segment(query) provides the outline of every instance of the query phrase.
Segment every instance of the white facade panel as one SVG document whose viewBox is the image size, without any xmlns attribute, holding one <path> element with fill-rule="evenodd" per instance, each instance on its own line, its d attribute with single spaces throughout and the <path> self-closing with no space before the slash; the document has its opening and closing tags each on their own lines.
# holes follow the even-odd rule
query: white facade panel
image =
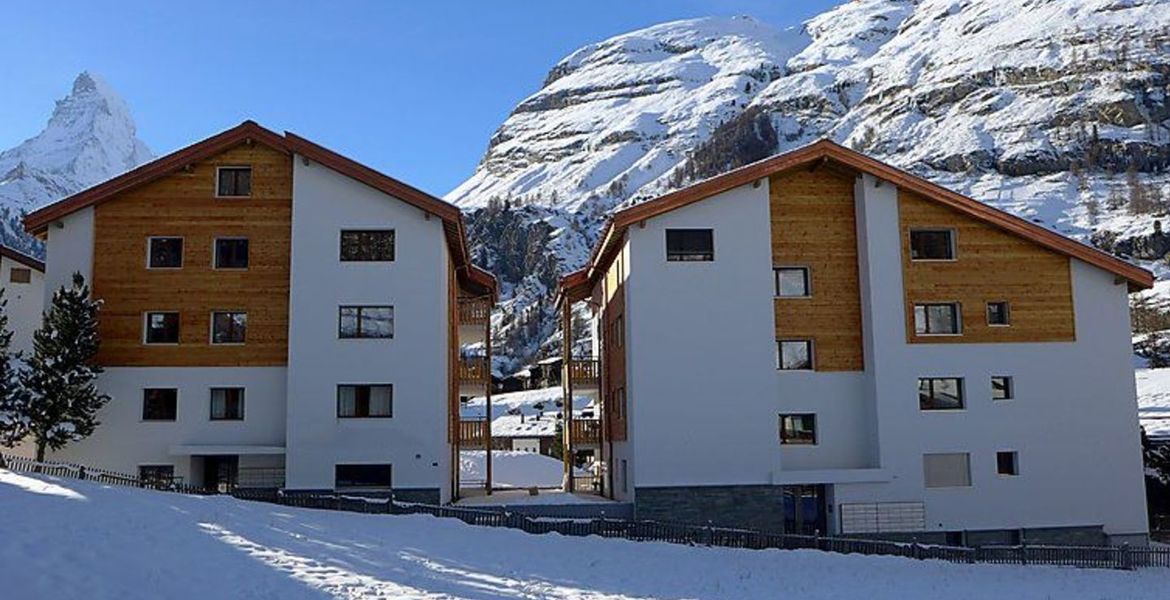
<svg viewBox="0 0 1170 600">
<path fill-rule="evenodd" d="M 5 310 L 9 320 L 9 328 L 13 333 L 11 349 L 22 352 L 26 357 L 32 354 L 33 333 L 40 327 L 45 306 L 45 274 L 12 259 L 5 257 L 0 260 L 0 284 L 4 291 L 4 298 L 7 302 Z M 31 274 L 29 283 L 12 282 L 12 268 L 29 270 Z"/>
<path fill-rule="evenodd" d="M 45 289 L 49 291 L 43 296 L 46 305 L 51 301 L 52 291 L 71 284 L 73 273 L 80 272 L 88 283 L 92 282 L 94 243 L 94 207 L 86 207 L 63 217 L 47 226 L 45 244 L 46 254 Z"/>
</svg>

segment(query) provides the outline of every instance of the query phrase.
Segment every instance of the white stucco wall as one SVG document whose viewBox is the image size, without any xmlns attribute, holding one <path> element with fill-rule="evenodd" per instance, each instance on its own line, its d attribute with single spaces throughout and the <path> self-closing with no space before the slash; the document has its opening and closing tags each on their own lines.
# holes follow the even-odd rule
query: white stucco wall
<svg viewBox="0 0 1170 600">
<path fill-rule="evenodd" d="M 447 265 L 449 260 L 440 218 L 425 218 L 423 211 L 313 162 L 307 165 L 296 156 L 294 170 L 288 387 L 288 487 L 295 489 L 333 489 L 335 464 L 362 463 L 392 463 L 395 488 L 440 488 L 443 501 L 450 497 L 450 454 L 447 442 Z M 393 419 L 339 419 L 336 415 L 336 385 L 344 383 L 393 384 Z M 339 231 L 347 229 L 393 228 L 396 233 L 396 260 L 388 263 L 344 263 L 339 260 Z M 355 305 L 394 305 L 394 339 L 338 339 L 338 306 Z"/>
<path fill-rule="evenodd" d="M 46 252 L 45 290 L 44 301 L 46 305 L 50 302 L 54 291 L 62 286 L 71 284 L 73 272 L 80 272 L 88 282 L 92 282 L 92 276 L 94 245 L 94 207 L 86 207 L 68 215 L 47 226 L 45 242 Z"/>
<path fill-rule="evenodd" d="M 4 256 L 0 261 L 0 284 L 4 291 L 4 298 L 8 301 L 5 308 L 9 321 L 9 329 L 13 332 L 12 349 L 23 353 L 26 357 L 31 355 L 33 333 L 40 327 L 45 303 L 45 278 L 44 273 Z M 12 268 L 23 268 L 31 271 L 31 281 L 27 283 L 12 283 L 11 274 Z"/>
</svg>

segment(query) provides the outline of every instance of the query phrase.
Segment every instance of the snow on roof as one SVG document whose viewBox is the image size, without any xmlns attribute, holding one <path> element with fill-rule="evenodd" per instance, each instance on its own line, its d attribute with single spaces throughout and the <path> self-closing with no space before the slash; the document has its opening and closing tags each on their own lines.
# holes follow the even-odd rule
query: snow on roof
<svg viewBox="0 0 1170 600">
<path fill-rule="evenodd" d="M 508 438 L 546 437 L 555 435 L 559 414 L 554 411 L 546 411 L 541 415 L 521 415 L 505 414 L 492 419 L 491 437 Z"/>
</svg>

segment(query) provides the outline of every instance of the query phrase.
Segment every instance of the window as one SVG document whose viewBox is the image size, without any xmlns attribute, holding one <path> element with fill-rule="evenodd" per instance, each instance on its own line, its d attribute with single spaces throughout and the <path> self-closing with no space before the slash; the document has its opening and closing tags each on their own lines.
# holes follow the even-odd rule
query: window
<svg viewBox="0 0 1170 600">
<path fill-rule="evenodd" d="M 183 259 L 183 237 L 150 237 L 148 241 L 148 268 L 154 269 L 175 268 L 181 268 Z"/>
<path fill-rule="evenodd" d="M 919 335 L 956 335 L 961 333 L 960 305 L 956 303 L 940 303 L 936 304 L 914 304 L 915 333 Z"/>
<path fill-rule="evenodd" d="M 987 324 L 990 326 L 1005 326 L 1010 325 L 1010 310 L 1009 303 L 1004 301 L 987 302 Z"/>
<path fill-rule="evenodd" d="M 337 392 L 337 415 L 341 418 L 383 418 L 392 417 L 392 408 L 393 386 L 388 384 L 378 385 L 347 385 L 338 385 Z"/>
<path fill-rule="evenodd" d="M 212 321 L 211 344 L 244 344 L 246 339 L 247 319 L 247 313 L 243 312 L 221 311 L 214 311 L 212 315 Z"/>
<path fill-rule="evenodd" d="M 395 260 L 395 230 L 342 230 L 340 238 L 340 260 L 344 262 L 362 262 L 391 261 Z"/>
<path fill-rule="evenodd" d="M 811 295 L 809 273 L 809 269 L 805 267 L 776 267 L 774 271 L 776 297 L 807 297 Z"/>
<path fill-rule="evenodd" d="M 997 471 L 998 475 L 1013 476 L 1019 476 L 1018 459 L 1018 453 L 1014 451 L 1002 451 L 996 453 Z"/>
<path fill-rule="evenodd" d="M 920 406 L 920 410 L 956 410 L 964 408 L 963 383 L 962 378 L 919 378 L 918 383 Z"/>
<path fill-rule="evenodd" d="M 27 284 L 31 282 L 31 269 L 27 268 L 15 267 L 10 270 L 10 282 L 15 283 Z"/>
<path fill-rule="evenodd" d="M 217 197 L 247 197 L 251 195 L 251 179 L 252 171 L 251 167 L 219 167 L 217 171 Z"/>
<path fill-rule="evenodd" d="M 392 338 L 394 314 L 392 306 L 341 306 L 339 312 L 339 338 Z"/>
<path fill-rule="evenodd" d="M 780 419 L 780 437 L 782 445 L 816 445 L 816 418 L 814 414 L 795 414 L 787 415 L 781 414 Z"/>
<path fill-rule="evenodd" d="M 244 403 L 245 395 L 244 388 L 234 387 L 230 388 L 211 388 L 210 420 L 244 420 Z"/>
<path fill-rule="evenodd" d="M 138 478 L 141 483 L 147 485 L 170 485 L 174 480 L 174 465 L 140 465 L 138 468 Z"/>
<path fill-rule="evenodd" d="M 1007 376 L 994 376 L 991 378 L 992 390 L 992 400 L 1009 400 L 1014 398 L 1014 390 L 1012 378 Z"/>
<path fill-rule="evenodd" d="M 337 464 L 335 468 L 335 488 L 339 489 L 346 488 L 382 488 L 387 489 L 391 488 L 392 474 L 392 466 L 388 464 Z"/>
<path fill-rule="evenodd" d="M 174 388 L 144 388 L 142 420 L 147 421 L 175 421 L 177 417 L 177 399 L 178 391 Z"/>
<path fill-rule="evenodd" d="M 145 316 L 145 344 L 179 344 L 179 312 L 148 312 Z"/>
<path fill-rule="evenodd" d="M 945 229 L 937 230 L 910 230 L 910 247 L 912 260 L 953 260 L 955 256 L 954 231 Z"/>
<path fill-rule="evenodd" d="M 216 238 L 214 252 L 214 266 L 218 269 L 246 269 L 249 264 L 249 240 L 245 238 Z"/>
<path fill-rule="evenodd" d="M 957 487 L 967 487 L 971 486 L 969 459 L 969 453 L 941 453 L 939 454 L 927 454 L 923 456 L 925 487 L 930 488 Z"/>
<path fill-rule="evenodd" d="M 813 344 L 811 340 L 778 340 L 779 364 L 779 370 L 813 370 Z"/>
<path fill-rule="evenodd" d="M 713 229 L 667 229 L 666 237 L 667 261 L 714 261 L 713 238 Z"/>
</svg>

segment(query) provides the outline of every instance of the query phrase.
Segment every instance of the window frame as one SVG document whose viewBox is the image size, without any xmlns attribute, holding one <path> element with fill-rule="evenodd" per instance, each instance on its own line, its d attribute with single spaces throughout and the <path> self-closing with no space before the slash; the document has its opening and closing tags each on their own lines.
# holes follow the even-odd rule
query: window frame
<svg viewBox="0 0 1170 600">
<path fill-rule="evenodd" d="M 137 465 L 137 477 L 139 482 L 145 484 L 166 482 L 167 483 L 174 483 L 176 480 L 174 464 L 149 463 L 147 464 L 141 464 Z M 144 477 L 144 469 L 169 469 L 170 474 L 163 477 L 151 478 Z"/>
<path fill-rule="evenodd" d="M 962 311 L 962 303 L 958 301 L 933 301 L 931 302 L 915 302 L 912 306 L 912 317 L 915 337 L 928 337 L 963 336 L 964 326 Z M 953 320 L 955 327 L 955 332 L 935 332 L 929 331 L 930 319 L 929 311 L 931 307 L 949 306 L 953 308 Z M 918 331 L 918 314 L 919 308 L 923 308 L 924 324 L 924 331 Z"/>
<path fill-rule="evenodd" d="M 777 346 L 777 371 L 784 372 L 811 372 L 816 370 L 815 349 L 815 340 L 808 338 L 782 338 L 776 340 Z M 807 345 L 808 364 L 808 368 L 785 368 L 783 358 L 783 348 L 785 343 L 803 343 Z"/>
<path fill-rule="evenodd" d="M 336 387 L 336 417 L 339 419 L 349 420 L 354 419 L 390 419 L 394 418 L 394 385 L 390 383 L 339 383 Z M 370 414 L 370 410 L 373 388 L 387 388 L 389 391 L 389 413 L 384 415 L 380 414 Z M 348 387 L 355 388 L 355 414 L 351 415 L 342 414 L 342 389 Z M 366 414 L 358 414 L 357 406 L 358 408 L 356 388 L 370 388 L 370 396 L 366 401 Z"/>
<path fill-rule="evenodd" d="M 349 304 L 338 306 L 338 324 L 337 329 L 338 335 L 338 339 L 347 340 L 371 339 L 375 340 L 394 339 L 395 319 L 396 318 L 394 305 L 364 305 Z M 361 331 L 362 315 L 363 309 L 390 309 L 390 330 L 389 335 L 383 336 L 362 335 Z M 343 314 L 346 309 L 357 309 L 356 321 L 357 325 L 357 335 L 345 335 L 342 328 L 342 322 Z"/>
<path fill-rule="evenodd" d="M 393 463 L 335 463 L 334 477 L 334 490 L 393 490 Z M 366 485 L 349 485 L 343 486 L 339 485 L 340 479 L 340 474 L 339 470 L 345 467 L 384 467 L 388 469 L 389 481 L 384 485 L 378 485 L 374 486 Z"/>
<path fill-rule="evenodd" d="M 996 451 L 996 472 L 999 477 L 1020 477 L 1019 456 L 1019 451 L 1011 450 Z M 1004 472 L 1001 458 L 1006 455 L 1011 460 L 1010 468 L 1010 472 Z"/>
<path fill-rule="evenodd" d="M 175 310 L 149 310 L 143 312 L 142 327 L 143 327 L 142 340 L 143 345 L 156 346 L 178 346 L 181 342 L 181 315 L 179 311 Z M 175 341 L 150 341 L 150 317 L 155 314 L 174 315 L 176 320 L 175 333 Z"/>
<path fill-rule="evenodd" d="M 910 262 L 953 262 L 957 261 L 957 237 L 958 233 L 956 229 L 951 227 L 937 227 L 926 226 L 922 227 L 910 227 L 908 230 L 908 253 Z M 938 233 L 941 232 L 947 232 L 949 239 L 949 258 L 914 258 L 914 243 L 913 241 L 915 233 Z"/>
<path fill-rule="evenodd" d="M 222 165 L 216 167 L 214 186 L 214 198 L 221 199 L 238 199 L 251 198 L 253 189 L 254 179 L 254 170 L 253 165 Z M 219 192 L 221 188 L 220 184 L 223 171 L 232 171 L 235 170 L 247 170 L 249 174 L 248 193 L 244 195 L 223 195 Z"/>
<path fill-rule="evenodd" d="M 990 377 L 991 389 L 991 399 L 995 402 L 1011 401 L 1015 399 L 1015 392 L 1014 379 L 1012 376 L 998 375 L 993 375 Z M 1004 397 L 997 397 L 995 382 L 998 378 L 1004 380 Z"/>
<path fill-rule="evenodd" d="M 973 487 L 974 482 L 971 471 L 971 456 L 969 452 L 929 452 L 923 454 L 923 473 L 924 477 L 923 481 L 925 489 L 963 489 Z M 927 460 L 928 457 L 936 457 L 939 456 L 962 456 L 965 458 L 966 476 L 966 485 L 931 485 L 928 477 Z"/>
<path fill-rule="evenodd" d="M 251 255 L 250 248 L 250 239 L 246 236 L 218 236 L 213 239 L 212 258 L 212 269 L 219 271 L 247 271 L 250 267 L 250 259 Z M 221 241 L 225 242 L 234 241 L 241 241 L 245 242 L 245 265 L 241 267 L 225 266 L 220 266 L 219 262 L 220 252 L 219 246 Z"/>
<path fill-rule="evenodd" d="M 209 420 L 215 422 L 241 422 L 245 420 L 246 412 L 246 389 L 242 386 L 213 386 L 209 388 Z M 215 392 L 221 391 L 233 390 L 239 392 L 238 403 L 238 417 L 216 417 L 215 412 Z M 227 396 L 225 394 L 224 414 L 228 413 L 227 408 L 229 405 L 226 400 Z"/>
<path fill-rule="evenodd" d="M 345 228 L 339 230 L 338 260 L 342 263 L 391 263 L 396 262 L 397 256 L 397 237 L 395 228 Z M 347 233 L 387 233 L 391 236 L 390 247 L 390 258 L 358 259 L 347 259 L 345 256 L 345 237 Z"/>
<path fill-rule="evenodd" d="M 1010 302 L 1003 300 L 986 301 L 985 314 L 986 324 L 990 327 L 1011 327 L 1011 309 Z M 993 323 L 991 317 L 992 306 L 1002 305 L 1004 320 L 1002 323 Z"/>
<path fill-rule="evenodd" d="M 664 228 L 664 244 L 665 258 L 666 262 L 688 263 L 701 262 L 715 262 L 715 249 L 714 228 L 688 227 Z M 705 253 L 689 252 L 671 252 L 671 234 L 680 232 L 706 232 L 710 234 L 710 252 Z M 698 258 L 683 258 L 686 256 L 698 256 Z"/>
<path fill-rule="evenodd" d="M 916 387 L 919 400 L 919 408 L 920 412 L 953 412 L 966 410 L 967 406 L 966 399 L 966 387 L 964 378 L 956 376 L 933 376 L 931 377 L 918 377 Z M 955 407 L 940 407 L 924 406 L 922 399 L 922 382 L 926 381 L 930 382 L 930 396 L 934 402 L 937 395 L 934 386 L 934 382 L 941 381 L 952 381 L 957 382 L 957 387 L 959 391 L 959 406 Z"/>
<path fill-rule="evenodd" d="M 780 444 L 783 446 L 817 446 L 819 443 L 818 427 L 816 413 L 779 413 L 779 426 Z M 790 437 L 786 432 L 785 424 L 788 419 L 811 419 L 811 438 L 806 441 L 806 438 L 800 437 Z"/>
<path fill-rule="evenodd" d="M 185 263 L 185 236 L 158 235 L 158 236 L 147 236 L 146 261 L 146 266 L 147 270 L 158 271 L 170 271 L 182 269 Z M 160 266 L 152 266 L 153 250 L 152 246 L 155 240 L 171 240 L 176 239 L 180 242 L 179 265 L 174 267 Z"/>
<path fill-rule="evenodd" d="M 811 267 L 804 265 L 779 265 L 773 267 L 774 283 L 774 298 L 795 299 L 811 298 L 813 294 L 811 272 Z M 804 285 L 804 295 L 785 295 L 781 293 L 781 289 L 780 280 L 782 271 L 796 271 L 798 270 L 803 273 Z"/>
<path fill-rule="evenodd" d="M 176 387 L 142 387 L 142 402 L 140 414 L 140 422 L 149 423 L 172 423 L 177 422 L 178 413 L 179 389 Z M 149 418 L 147 410 L 147 401 L 151 391 L 172 391 L 173 395 L 172 408 L 173 416 L 169 418 Z"/>
<path fill-rule="evenodd" d="M 31 284 L 32 280 L 32 269 L 28 267 L 20 267 L 14 266 L 9 271 L 9 278 L 8 283 L 22 285 Z M 19 279 L 15 276 L 19 273 L 21 274 L 23 279 Z"/>
<path fill-rule="evenodd" d="M 248 311 L 244 310 L 224 309 L 215 309 L 210 312 L 209 325 L 209 336 L 208 341 L 209 345 L 220 346 L 241 346 L 247 343 Z M 244 315 L 244 323 L 243 327 L 244 331 L 243 339 L 240 341 L 234 341 L 222 342 L 216 341 L 216 315 Z"/>
</svg>

